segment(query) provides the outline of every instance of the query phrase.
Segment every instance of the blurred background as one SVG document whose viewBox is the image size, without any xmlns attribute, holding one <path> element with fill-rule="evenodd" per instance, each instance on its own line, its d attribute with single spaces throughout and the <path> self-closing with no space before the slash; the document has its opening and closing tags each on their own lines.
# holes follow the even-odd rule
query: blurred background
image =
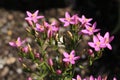
<svg viewBox="0 0 120 80">
<path fill-rule="evenodd" d="M 101 74 L 107 74 L 108 76 L 108 80 L 112 80 L 110 78 L 114 76 L 115 76 L 120 80 L 120 34 L 120 0 L 0 0 L 0 80 L 25 80 L 25 77 L 29 75 L 29 74 L 24 73 L 22 70 L 22 65 L 18 62 L 17 58 L 18 59 L 17 51 L 10 47 L 8 44 L 9 41 L 14 40 L 19 36 L 20 36 L 23 38 L 25 38 L 27 36 L 27 32 L 26 32 L 24 27 L 28 26 L 24 19 L 26 15 L 26 11 L 31 11 L 39 10 L 41 15 L 45 15 L 49 20 L 50 21 L 53 19 L 60 18 L 58 17 L 63 17 L 65 11 L 69 11 L 72 14 L 77 13 L 81 18 L 81 15 L 85 15 L 88 18 L 93 18 L 93 22 L 96 21 L 97 23 L 97 27 L 101 29 L 101 33 L 104 34 L 108 31 L 109 32 L 113 35 L 115 36 L 115 38 L 112 42 L 111 45 L 113 46 L 113 50 L 111 51 L 107 49 L 105 49 L 103 56 L 103 57 L 98 60 L 95 61 L 93 65 L 89 67 L 90 73 L 91 74 L 95 76 Z M 31 40 L 31 38 L 27 38 L 29 39 L 30 42 Z"/>
</svg>

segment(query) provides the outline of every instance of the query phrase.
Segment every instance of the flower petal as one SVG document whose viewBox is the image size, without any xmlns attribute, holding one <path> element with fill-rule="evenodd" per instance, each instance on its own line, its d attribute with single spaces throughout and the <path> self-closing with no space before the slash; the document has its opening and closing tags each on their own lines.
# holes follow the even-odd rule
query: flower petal
<svg viewBox="0 0 120 80">
<path fill-rule="evenodd" d="M 95 21 L 94 24 L 92 26 L 93 29 L 95 29 L 97 24 Z"/>
<path fill-rule="evenodd" d="M 65 22 L 64 26 L 66 27 L 70 25 L 68 22 Z"/>
<path fill-rule="evenodd" d="M 9 42 L 9 45 L 13 47 L 17 47 L 16 46 L 15 42 Z"/>
<path fill-rule="evenodd" d="M 73 58 L 75 59 L 73 60 L 77 60 L 81 57 L 77 56 Z"/>
<path fill-rule="evenodd" d="M 77 80 L 73 78 L 72 78 L 72 80 Z"/>
<path fill-rule="evenodd" d="M 33 13 L 35 17 L 36 16 L 37 16 L 39 12 L 39 10 L 38 10 Z"/>
<path fill-rule="evenodd" d="M 38 16 L 35 18 L 40 19 L 44 18 L 44 16 Z"/>
<path fill-rule="evenodd" d="M 104 38 L 109 38 L 109 32 L 106 32 L 104 36 Z"/>
<path fill-rule="evenodd" d="M 65 58 L 62 60 L 65 62 L 69 62 L 69 59 Z"/>
<path fill-rule="evenodd" d="M 111 42 L 114 38 L 114 36 L 113 36 L 109 38 L 109 42 Z"/>
<path fill-rule="evenodd" d="M 112 46 L 110 44 L 106 44 L 107 48 L 111 50 L 112 50 Z"/>
<path fill-rule="evenodd" d="M 103 41 L 104 39 L 100 34 L 99 32 L 97 35 L 97 36 L 100 41 Z"/>
<path fill-rule="evenodd" d="M 75 54 L 75 50 L 72 50 L 70 53 L 70 55 L 74 55 Z"/>
<path fill-rule="evenodd" d="M 70 18 L 70 15 L 67 11 L 65 14 L 65 18 Z"/>
<path fill-rule="evenodd" d="M 100 47 L 95 47 L 95 51 L 100 51 Z"/>
<path fill-rule="evenodd" d="M 77 80 L 82 80 L 82 79 L 78 74 L 77 76 Z"/>
<path fill-rule="evenodd" d="M 63 53 L 64 57 L 68 58 L 69 56 L 70 55 L 66 52 Z"/>
<path fill-rule="evenodd" d="M 81 30 L 82 33 L 87 34 L 89 33 L 88 30 Z"/>
<path fill-rule="evenodd" d="M 94 32 L 96 32 L 100 31 L 100 29 L 95 29 Z"/>
<path fill-rule="evenodd" d="M 92 76 L 91 75 L 89 80 L 94 80 L 94 77 Z"/>
<path fill-rule="evenodd" d="M 95 48 L 95 43 L 91 42 L 88 42 L 88 45 L 93 48 Z"/>
<path fill-rule="evenodd" d="M 31 13 L 28 11 L 26 12 L 29 17 L 33 16 L 32 15 L 32 13 Z"/>
<path fill-rule="evenodd" d="M 61 22 L 65 22 L 65 19 L 63 18 L 59 18 L 59 19 Z"/>
<path fill-rule="evenodd" d="M 94 36 L 93 37 L 93 41 L 94 43 L 99 42 L 98 37 Z"/>
<path fill-rule="evenodd" d="M 75 64 L 75 61 L 73 60 L 70 61 L 71 64 Z"/>
</svg>

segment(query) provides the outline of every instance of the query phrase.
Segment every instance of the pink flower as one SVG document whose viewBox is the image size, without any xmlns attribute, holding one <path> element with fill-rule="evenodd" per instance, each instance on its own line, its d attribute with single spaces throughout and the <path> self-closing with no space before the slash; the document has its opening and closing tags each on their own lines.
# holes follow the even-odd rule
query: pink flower
<svg viewBox="0 0 120 80">
<path fill-rule="evenodd" d="M 117 80 L 116 76 L 115 78 L 114 76 L 113 80 Z"/>
<path fill-rule="evenodd" d="M 51 58 L 49 58 L 48 61 L 49 65 L 52 66 L 53 66 L 53 62 Z"/>
<path fill-rule="evenodd" d="M 34 55 L 36 58 L 40 58 L 40 53 L 34 53 Z"/>
<path fill-rule="evenodd" d="M 32 78 L 30 77 L 28 77 L 27 80 L 32 80 Z"/>
<path fill-rule="evenodd" d="M 99 77 L 95 80 L 102 80 L 102 77 L 101 76 L 97 76 Z"/>
<path fill-rule="evenodd" d="M 59 75 L 63 72 L 59 69 L 55 71 L 57 72 L 56 73 Z"/>
<path fill-rule="evenodd" d="M 73 23 L 72 21 L 72 24 L 78 24 L 80 22 L 79 19 L 78 15 L 76 14 L 77 15 L 73 15 L 71 19 L 72 19 Z"/>
<path fill-rule="evenodd" d="M 88 53 L 91 57 L 94 57 L 94 53 L 92 49 L 90 49 L 89 48 Z"/>
<path fill-rule="evenodd" d="M 18 47 L 22 46 L 25 42 L 25 40 L 21 41 L 20 36 L 19 38 L 18 36 L 17 41 L 13 42 L 9 42 L 9 45 L 13 47 Z"/>
<path fill-rule="evenodd" d="M 44 30 L 44 26 L 37 23 L 35 29 L 36 31 L 43 32 Z"/>
<path fill-rule="evenodd" d="M 75 51 L 73 49 L 70 53 L 69 55 L 67 52 L 64 52 L 63 54 L 65 58 L 62 60 L 65 62 L 70 62 L 71 64 L 75 64 L 75 60 L 79 59 L 81 57 L 77 56 L 75 58 Z"/>
<path fill-rule="evenodd" d="M 63 22 L 65 27 L 69 26 L 70 24 L 74 24 L 74 23 L 71 17 L 70 16 L 70 15 L 67 11 L 65 14 L 65 18 L 59 18 L 60 21 Z"/>
<path fill-rule="evenodd" d="M 100 48 L 104 47 L 105 45 L 101 43 L 101 42 L 98 38 L 97 36 L 93 36 L 93 42 L 88 42 L 88 45 L 93 48 L 96 50 L 94 51 L 100 51 Z"/>
<path fill-rule="evenodd" d="M 103 48 L 107 47 L 108 49 L 112 50 L 112 45 L 111 47 L 110 43 L 114 38 L 114 36 L 110 37 L 109 32 L 106 32 L 103 38 L 100 34 L 97 35 L 100 40 L 105 46 Z"/>
<path fill-rule="evenodd" d="M 96 79 L 92 76 L 90 76 L 89 80 L 94 80 Z"/>
<path fill-rule="evenodd" d="M 22 51 L 26 53 L 28 53 L 28 46 L 26 46 L 22 48 Z"/>
<path fill-rule="evenodd" d="M 48 38 L 52 37 L 54 34 L 55 36 L 55 34 L 59 29 L 57 26 L 56 22 L 54 22 L 50 24 L 49 24 L 46 22 L 44 22 L 45 27 L 48 29 L 47 32 L 47 34 Z"/>
<path fill-rule="evenodd" d="M 21 62 L 24 60 L 20 57 L 18 57 L 18 61 Z"/>
<path fill-rule="evenodd" d="M 79 20 L 80 21 L 82 26 L 87 26 L 91 25 L 90 21 L 92 21 L 92 18 L 87 19 L 83 14 L 81 19 L 80 17 Z"/>
<path fill-rule="evenodd" d="M 44 18 L 44 16 L 38 16 L 39 11 L 38 10 L 33 13 L 33 14 L 28 11 L 26 12 L 28 16 L 29 17 L 27 17 L 24 19 L 28 21 L 31 26 L 33 21 L 35 24 L 38 20 L 39 19 Z"/>
<path fill-rule="evenodd" d="M 83 79 L 79 76 L 81 75 L 77 75 L 76 79 L 72 78 L 72 80 L 81 80 Z"/>
<path fill-rule="evenodd" d="M 87 25 L 85 27 L 87 28 L 83 30 L 80 31 L 85 34 L 92 35 L 95 33 L 93 32 L 97 32 L 101 29 L 95 29 L 96 27 L 96 22 L 91 26 L 93 27 L 91 27 Z"/>
</svg>

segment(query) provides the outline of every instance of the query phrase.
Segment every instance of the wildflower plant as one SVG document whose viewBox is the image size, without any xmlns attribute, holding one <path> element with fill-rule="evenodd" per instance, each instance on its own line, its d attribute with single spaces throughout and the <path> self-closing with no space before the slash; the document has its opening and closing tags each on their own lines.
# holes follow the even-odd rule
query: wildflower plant
<svg viewBox="0 0 120 80">
<path fill-rule="evenodd" d="M 65 18 L 59 18 L 59 20 L 63 26 L 58 25 L 55 21 L 51 23 L 41 20 L 41 19 L 46 17 L 42 16 L 39 16 L 38 13 L 39 12 L 38 10 L 32 14 L 28 10 L 27 13 L 28 18 L 27 16 L 25 19 L 28 23 L 29 27 L 26 28 L 27 32 L 31 35 L 32 35 L 34 40 L 38 46 L 38 49 L 35 48 L 31 46 L 31 44 L 25 40 L 22 41 L 20 37 L 15 41 L 9 43 L 10 46 L 15 47 L 19 50 L 19 59 L 22 64 L 25 71 L 30 73 L 32 74 L 27 80 L 52 80 L 103 80 L 100 75 L 98 78 L 94 78 L 93 76 L 90 76 L 89 79 L 86 78 L 82 79 L 83 78 L 79 75 L 82 73 L 76 74 L 81 71 L 80 70 L 76 71 L 76 67 L 77 68 L 81 69 L 85 67 L 84 66 L 81 62 L 83 54 L 87 56 L 88 65 L 91 66 L 93 62 L 101 57 L 103 53 L 102 53 L 105 48 L 112 50 L 112 45 L 111 47 L 110 43 L 114 38 L 114 36 L 110 37 L 110 33 L 108 32 L 106 32 L 104 36 L 100 35 L 100 29 L 96 29 L 97 25 L 97 23 L 96 22 L 92 24 L 92 22 L 91 24 L 92 18 L 86 18 L 83 14 L 82 17 L 80 17 L 76 14 L 72 16 L 67 12 L 65 14 Z M 23 61 L 25 60 L 29 60 L 32 62 L 31 63 L 35 64 L 35 70 L 31 70 L 33 69 Z M 89 40 L 86 40 L 87 43 L 84 48 L 80 45 L 83 44 L 84 40 L 83 37 L 85 36 L 89 37 Z M 63 28 L 66 30 L 63 32 L 61 32 L 61 28 Z"/>
</svg>

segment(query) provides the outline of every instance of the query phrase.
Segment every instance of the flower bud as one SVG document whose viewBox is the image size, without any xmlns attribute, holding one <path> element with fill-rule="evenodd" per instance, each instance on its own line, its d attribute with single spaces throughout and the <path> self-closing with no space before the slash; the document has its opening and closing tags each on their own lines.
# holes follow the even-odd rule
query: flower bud
<svg viewBox="0 0 120 80">
<path fill-rule="evenodd" d="M 32 80 L 32 78 L 30 77 L 28 77 L 27 80 Z"/>
<path fill-rule="evenodd" d="M 19 57 L 18 60 L 20 62 L 22 62 L 23 61 L 21 57 Z"/>
<path fill-rule="evenodd" d="M 115 76 L 113 79 L 113 80 L 117 80 Z"/>
<path fill-rule="evenodd" d="M 28 53 L 28 46 L 26 46 L 22 48 L 22 51 L 26 53 Z"/>
<path fill-rule="evenodd" d="M 53 66 L 53 62 L 51 58 L 48 59 L 48 64 L 51 66 Z"/>
<path fill-rule="evenodd" d="M 36 53 L 34 54 L 36 58 L 40 58 L 40 54 L 38 53 Z"/>
<path fill-rule="evenodd" d="M 90 49 L 89 48 L 88 53 L 90 56 L 94 57 L 94 54 L 92 49 Z"/>
<path fill-rule="evenodd" d="M 55 71 L 57 72 L 56 73 L 59 75 L 63 72 L 59 69 Z"/>
</svg>

